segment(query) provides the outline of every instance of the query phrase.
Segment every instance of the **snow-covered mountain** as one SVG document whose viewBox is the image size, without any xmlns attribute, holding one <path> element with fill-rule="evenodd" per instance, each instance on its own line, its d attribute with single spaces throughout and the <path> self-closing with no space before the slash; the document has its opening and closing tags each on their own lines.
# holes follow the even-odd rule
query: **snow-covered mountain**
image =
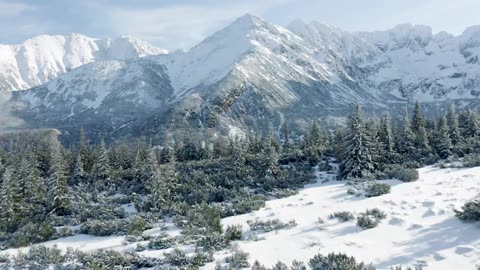
<svg viewBox="0 0 480 270">
<path fill-rule="evenodd" d="M 9 90 L 23 90 L 39 85 L 55 78 L 60 75 L 85 64 L 97 61 L 108 60 L 122 60 L 150 55 L 163 54 L 167 53 L 167 51 L 157 48 L 143 41 L 127 36 L 114 39 L 95 39 L 79 34 L 71 34 L 63 36 L 59 35 L 53 36 L 44 35 L 35 37 L 25 41 L 21 44 L 15 45 L 0 45 L 0 91 Z"/>
<path fill-rule="evenodd" d="M 110 46 L 109 53 L 97 53 L 98 60 L 61 76 L 43 85 L 24 92 L 16 92 L 15 99 L 24 103 L 28 109 L 21 112 L 36 124 L 57 127 L 69 126 L 72 120 L 78 125 L 93 126 L 106 133 L 123 130 L 128 134 L 134 131 L 140 133 L 150 132 L 154 134 L 166 127 L 217 127 L 227 129 L 259 129 L 271 122 L 276 126 L 287 119 L 297 128 L 303 128 L 313 117 L 327 121 L 345 116 L 353 102 L 361 102 L 368 113 L 379 113 L 403 108 L 406 102 L 417 100 L 429 102 L 452 100 L 477 102 L 480 73 L 478 58 L 480 51 L 480 27 L 469 28 L 460 37 L 442 33 L 433 35 L 430 28 L 424 26 L 402 25 L 388 31 L 368 33 L 351 33 L 335 27 L 314 22 L 308 24 L 298 20 L 292 23 L 286 28 L 269 23 L 247 13 L 225 28 L 215 33 L 188 51 L 126 60 L 125 50 L 114 50 L 119 46 Z M 138 56 L 159 53 L 146 50 Z"/>
</svg>

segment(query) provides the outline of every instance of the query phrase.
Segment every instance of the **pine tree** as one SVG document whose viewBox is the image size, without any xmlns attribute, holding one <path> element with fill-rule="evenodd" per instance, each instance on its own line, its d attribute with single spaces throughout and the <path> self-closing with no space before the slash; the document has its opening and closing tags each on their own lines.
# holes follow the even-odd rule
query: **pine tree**
<svg viewBox="0 0 480 270">
<path fill-rule="evenodd" d="M 452 103 L 449 107 L 449 109 L 447 115 L 447 122 L 449 129 L 449 134 L 451 141 L 453 145 L 457 145 L 460 141 L 461 140 L 460 133 L 458 117 L 456 113 L 454 104 Z"/>
<path fill-rule="evenodd" d="M 465 114 L 462 132 L 464 137 L 467 138 L 475 138 L 479 136 L 480 134 L 480 125 L 477 114 L 475 113 L 470 109 L 468 109 Z"/>
<path fill-rule="evenodd" d="M 263 154 L 264 154 L 265 166 L 264 183 L 266 188 L 269 189 L 275 186 L 280 177 L 280 169 L 278 163 L 279 158 L 278 153 L 276 149 L 272 144 L 270 140 L 267 140 L 267 141 Z"/>
<path fill-rule="evenodd" d="M 437 151 L 440 157 L 442 158 L 446 158 L 452 154 L 451 149 L 452 151 L 452 142 L 449 135 L 449 129 L 446 118 L 442 117 L 440 121 L 440 124 L 438 129 L 437 140 L 438 142 L 437 147 Z"/>
<path fill-rule="evenodd" d="M 371 155 L 372 143 L 371 139 L 368 135 L 363 120 L 363 116 L 360 105 L 358 103 L 355 107 L 354 111 L 348 120 L 348 128 L 345 140 L 345 145 L 344 147 L 345 151 L 342 155 L 342 159 L 340 175 L 340 179 L 371 177 L 374 170 L 374 166 Z"/>
<path fill-rule="evenodd" d="M 410 119 L 409 117 L 407 108 L 405 108 L 404 114 L 403 118 L 402 133 L 401 139 L 399 143 L 400 145 L 399 149 L 400 148 L 404 154 L 411 155 L 415 150 L 414 144 L 415 140 L 415 137 L 411 128 Z"/>
<path fill-rule="evenodd" d="M 287 122 L 283 122 L 285 123 L 283 124 L 281 130 L 283 138 L 283 151 L 285 154 L 289 154 L 290 153 L 292 149 L 292 145 L 290 139 L 290 133 L 289 128 Z"/>
<path fill-rule="evenodd" d="M 83 162 L 81 153 L 79 152 L 76 157 L 72 173 L 71 180 L 71 184 L 73 185 L 82 184 L 84 183 L 86 179 L 86 175 L 85 175 Z"/>
<path fill-rule="evenodd" d="M 18 213 L 18 209 L 15 204 L 15 192 L 17 192 L 14 181 L 13 176 L 13 170 L 11 167 L 7 167 L 3 175 L 2 179 L 2 183 L 0 191 L 0 227 L 3 231 L 9 232 L 13 232 L 16 230 L 16 226 L 18 222 L 17 213 Z"/>
<path fill-rule="evenodd" d="M 52 152 L 52 164 L 49 173 L 49 193 L 51 197 L 51 208 L 53 212 L 60 216 L 67 215 L 71 213 L 71 209 L 72 203 L 71 203 L 64 163 L 61 153 L 57 150 Z"/>
<path fill-rule="evenodd" d="M 415 103 L 414 112 L 412 118 L 412 122 L 411 127 L 412 129 L 415 133 L 415 146 L 418 150 L 423 151 L 428 150 L 429 147 L 428 134 L 426 130 L 425 119 L 423 118 L 422 111 L 421 107 L 418 101 Z"/>
<path fill-rule="evenodd" d="M 105 186 L 106 186 L 111 183 L 111 171 L 109 159 L 107 150 L 105 144 L 105 143 L 102 139 L 98 152 L 97 157 L 94 168 L 93 174 L 93 178 L 95 182 L 95 183 L 98 187 Z"/>
<path fill-rule="evenodd" d="M 150 199 L 150 203 L 153 211 L 158 212 L 167 210 L 171 205 L 174 199 L 173 195 L 177 184 L 177 179 L 175 159 L 172 159 L 168 162 L 162 165 L 158 166 L 158 162 L 154 156 L 150 156 L 148 160 L 147 170 L 150 171 L 149 176 L 148 182 L 148 187 L 151 195 Z"/>
<path fill-rule="evenodd" d="M 320 160 L 326 144 L 326 141 L 316 120 L 314 120 L 311 127 L 310 132 L 305 138 L 305 143 L 304 152 L 311 165 L 317 164 Z"/>
</svg>

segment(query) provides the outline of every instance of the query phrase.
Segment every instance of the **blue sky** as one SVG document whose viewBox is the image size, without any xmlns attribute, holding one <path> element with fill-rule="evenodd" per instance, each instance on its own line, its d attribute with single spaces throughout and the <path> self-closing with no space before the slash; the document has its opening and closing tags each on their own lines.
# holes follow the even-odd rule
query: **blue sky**
<svg viewBox="0 0 480 270">
<path fill-rule="evenodd" d="M 445 31 L 459 35 L 467 26 L 480 24 L 478 13 L 480 6 L 479 0 L 318 0 L 168 0 L 48 0 L 0 0 L 0 43 L 17 43 L 32 36 L 42 34 L 64 34 L 74 32 L 100 38 L 110 36 L 131 35 L 148 41 L 157 46 L 172 50 L 179 48 L 186 49 L 194 45 L 210 34 L 228 24 L 237 17 L 247 13 L 256 15 L 276 24 L 285 25 L 298 18 L 308 22 L 313 20 L 334 25 L 349 31 L 364 31 L 388 29 L 400 23 L 427 24 L 433 27 L 434 32 Z"/>
</svg>

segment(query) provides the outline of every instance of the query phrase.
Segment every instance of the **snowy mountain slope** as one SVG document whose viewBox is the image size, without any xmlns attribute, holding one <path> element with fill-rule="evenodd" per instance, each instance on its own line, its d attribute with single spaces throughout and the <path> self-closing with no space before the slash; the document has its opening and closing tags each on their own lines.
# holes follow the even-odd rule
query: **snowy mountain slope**
<svg viewBox="0 0 480 270">
<path fill-rule="evenodd" d="M 277 218 L 283 221 L 296 220 L 297 226 L 289 229 L 285 229 L 257 235 L 258 241 L 244 240 L 236 242 L 240 249 L 250 254 L 250 264 L 257 260 L 268 267 L 272 266 L 279 260 L 288 264 L 294 259 L 306 261 L 318 253 L 325 255 L 331 252 L 343 252 L 365 262 L 371 262 L 379 269 L 389 269 L 397 265 L 423 265 L 426 270 L 474 269 L 480 262 L 480 240 L 478 236 L 478 224 L 460 222 L 454 215 L 453 209 L 458 209 L 467 201 L 474 198 L 480 193 L 480 167 L 465 169 L 442 169 L 431 166 L 419 169 L 420 178 L 417 182 L 405 183 L 394 180 L 387 181 L 392 187 L 391 193 L 375 198 L 359 198 L 347 194 L 347 188 L 344 183 L 335 181 L 335 176 L 322 172 L 318 174 L 318 183 L 307 186 L 296 195 L 281 199 L 268 201 L 265 207 L 252 213 L 229 217 L 222 220 L 223 227 L 233 224 L 243 224 L 244 236 L 249 236 L 247 220 L 271 220 Z M 154 258 L 163 258 L 164 254 L 178 248 L 191 255 L 196 251 L 193 245 L 176 246 L 162 250 L 135 251 L 137 244 L 145 245 L 148 241 L 126 243 L 125 236 L 98 237 L 80 234 L 38 244 L 50 247 L 56 246 L 65 252 L 69 248 L 90 251 L 99 249 L 114 250 L 122 252 L 136 252 L 143 256 Z M 377 207 L 388 215 L 375 229 L 363 230 L 358 228 L 353 221 L 342 223 L 334 219 L 328 219 L 331 212 L 348 210 L 357 213 Z M 221 264 L 230 251 L 220 251 L 215 254 L 216 261 L 205 266 L 204 269 L 214 269 L 217 261 Z M 165 232 L 171 236 L 178 236 L 182 232 L 172 224 L 167 223 Z M 159 226 L 144 232 L 145 235 L 159 235 L 162 231 Z M 28 248 L 8 249 L 0 253 L 15 255 L 20 250 L 25 252 Z M 319 183 L 329 178 L 331 182 Z M 323 224 L 318 222 L 319 218 L 323 219 Z"/>
<path fill-rule="evenodd" d="M 131 37 L 121 37 L 114 39 L 93 39 L 83 35 L 77 34 L 50 36 L 44 35 L 35 37 L 17 45 L 0 45 L 0 91 L 21 90 L 31 88 L 46 82 L 58 76 L 82 65 L 101 60 L 121 60 L 150 55 L 163 54 L 167 51 L 155 47 L 143 41 L 137 40 Z"/>
<path fill-rule="evenodd" d="M 283 199 L 268 201 L 265 207 L 253 213 L 225 218 L 222 222 L 224 226 L 238 224 L 243 226 L 244 231 L 248 230 L 247 220 L 271 220 L 277 218 L 285 222 L 293 220 L 297 223 L 297 227 L 257 235 L 258 241 L 249 240 L 238 241 L 239 248 L 249 253 L 251 264 L 256 260 L 270 268 L 279 260 L 289 265 L 294 259 L 306 261 L 318 253 L 342 252 L 355 257 L 360 261 L 371 262 L 379 269 L 389 269 L 396 265 L 423 265 L 425 269 L 474 269 L 480 262 L 480 240 L 478 236 L 478 224 L 463 223 L 454 216 L 453 209 L 459 209 L 468 200 L 475 198 L 480 192 L 480 168 L 462 169 L 440 169 L 436 167 L 426 167 L 419 170 L 420 178 L 417 182 L 407 183 L 392 180 L 387 182 L 392 185 L 392 193 L 373 198 L 358 198 L 347 193 L 347 188 L 343 183 L 334 181 L 307 186 L 296 195 Z M 388 215 L 377 228 L 363 230 L 356 226 L 355 220 L 342 223 L 335 219 L 329 219 L 330 214 L 337 211 L 351 211 L 357 214 L 371 208 L 378 208 Z M 222 262 L 226 254 L 220 251 L 216 256 L 218 262 Z M 322 173 L 319 180 L 333 178 L 336 176 Z M 216 263 L 212 263 L 205 269 L 213 269 Z M 323 220 L 323 224 L 318 222 L 319 218 Z"/>
<path fill-rule="evenodd" d="M 367 78 L 367 82 L 376 88 L 382 89 L 413 100 L 428 101 L 434 101 L 450 99 L 477 98 L 480 93 L 478 89 L 480 85 L 480 72 L 478 60 L 480 49 L 480 29 L 472 26 L 459 36 L 453 36 L 444 32 L 433 35 L 430 26 L 407 25 L 398 26 L 391 30 L 381 32 L 365 33 L 357 34 L 377 46 L 388 58 L 390 63 L 371 76 Z"/>
<path fill-rule="evenodd" d="M 350 33 L 334 27 L 314 22 L 308 24 L 297 20 L 285 28 L 271 24 L 257 17 L 247 14 L 237 19 L 233 23 L 209 37 L 188 51 L 144 57 L 144 63 L 149 63 L 163 74 L 161 102 L 155 105 L 155 98 L 146 110 L 139 103 L 126 109 L 137 108 L 139 115 L 152 114 L 136 129 L 140 134 L 146 130 L 155 134 L 168 123 L 168 127 L 216 127 L 226 130 L 231 127 L 254 130 L 267 126 L 270 121 L 277 126 L 281 121 L 279 114 L 288 118 L 290 123 L 295 123 L 294 129 L 301 129 L 313 118 L 321 119 L 345 117 L 353 102 L 360 101 L 368 114 L 390 112 L 394 115 L 408 102 L 418 100 L 435 105 L 453 99 L 460 103 L 478 103 L 478 88 L 480 77 L 477 59 L 480 52 L 480 28 L 473 26 L 457 37 L 442 33 L 433 35 L 430 28 L 422 26 L 402 25 L 388 31 L 368 33 Z M 111 104 L 121 104 L 122 96 L 114 96 L 119 100 L 107 102 L 103 101 L 112 85 L 119 89 L 127 89 L 132 93 L 143 90 L 139 84 L 114 76 L 99 79 L 94 73 L 110 64 L 101 59 L 126 59 L 132 55 L 124 48 L 130 44 L 139 44 L 134 51 L 140 55 L 152 53 L 152 48 L 126 38 L 123 42 L 112 42 L 107 45 L 97 45 L 103 43 L 86 41 L 81 47 L 109 48 L 107 52 L 100 50 L 93 55 L 99 61 L 75 71 L 75 76 L 87 78 L 88 84 L 72 81 L 68 73 L 54 80 L 37 93 L 38 87 L 17 95 L 18 99 L 27 103 L 27 109 L 22 112 L 27 118 L 32 116 L 36 125 L 46 124 L 62 129 L 68 121 L 79 118 L 77 111 L 86 111 L 82 116 L 91 119 L 100 119 L 102 123 L 105 118 L 100 112 L 108 112 Z M 113 111 L 117 112 L 116 127 L 129 123 L 132 119 L 117 106 Z M 150 80 L 152 69 L 138 69 L 135 80 L 146 82 Z M 95 60 L 90 52 L 78 58 L 67 57 L 69 64 Z M 136 65 L 137 61 L 125 61 L 122 65 Z M 64 108 L 76 108 L 83 104 L 83 109 L 68 110 Z M 94 92 L 89 97 L 77 93 Z M 89 103 L 96 104 L 96 108 L 92 109 Z M 117 128 L 106 127 L 107 131 Z M 78 99 L 65 98 L 73 96 Z"/>
<path fill-rule="evenodd" d="M 163 66 L 146 58 L 136 58 L 127 60 L 116 60 L 102 61 L 84 65 L 47 83 L 27 91 L 13 91 L 14 100 L 22 103 L 30 109 L 18 112 L 33 125 L 62 127 L 64 131 L 76 133 L 82 126 L 91 128 L 90 132 L 100 135 L 114 133 L 132 122 L 141 120 L 156 111 L 161 110 L 166 102 L 165 98 L 170 96 L 173 92 Z"/>
</svg>

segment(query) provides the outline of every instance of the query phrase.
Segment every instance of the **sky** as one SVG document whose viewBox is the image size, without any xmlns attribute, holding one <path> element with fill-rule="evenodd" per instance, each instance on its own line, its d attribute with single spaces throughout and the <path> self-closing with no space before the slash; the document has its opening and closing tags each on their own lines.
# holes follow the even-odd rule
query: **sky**
<svg viewBox="0 0 480 270">
<path fill-rule="evenodd" d="M 480 25 L 478 13 L 480 6 L 480 0 L 334 0 L 176 0 L 20 0 L 0 0 L 0 44 L 15 44 L 36 35 L 45 34 L 66 34 L 74 32 L 97 38 L 112 37 L 130 35 L 147 41 L 156 46 L 170 50 L 190 48 L 212 33 L 231 23 L 234 19 L 246 13 L 253 14 L 273 23 L 284 26 L 296 19 L 301 19 L 307 22 L 316 21 L 333 25 L 348 31 L 362 31 L 385 30 L 402 23 L 423 24 L 431 26 L 434 32 L 446 31 L 456 35 L 461 34 L 467 26 Z"/>
</svg>

